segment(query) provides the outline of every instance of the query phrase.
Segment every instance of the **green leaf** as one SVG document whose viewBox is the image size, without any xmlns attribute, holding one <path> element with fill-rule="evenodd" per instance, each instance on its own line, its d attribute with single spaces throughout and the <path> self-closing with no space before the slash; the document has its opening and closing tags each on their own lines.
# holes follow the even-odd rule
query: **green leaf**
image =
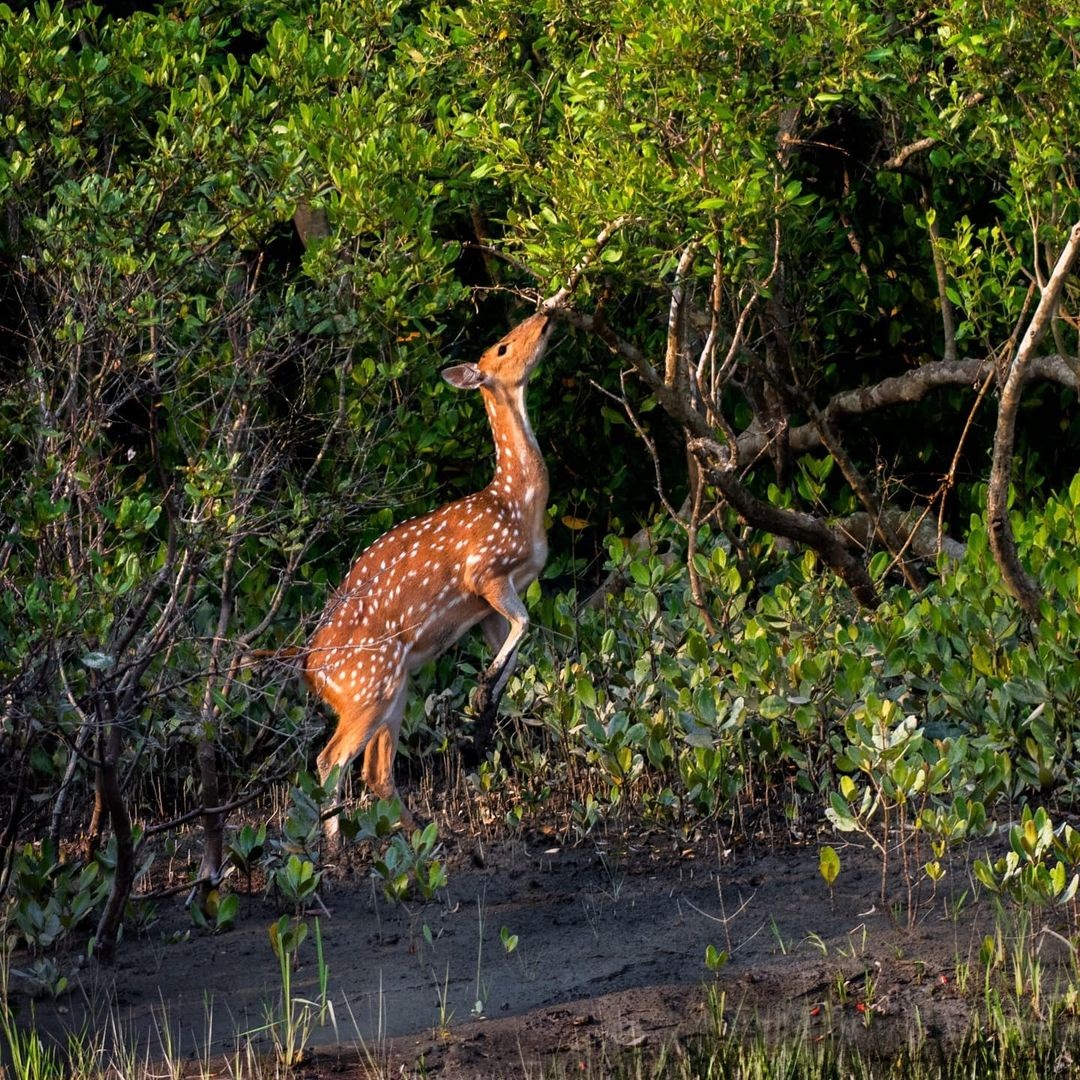
<svg viewBox="0 0 1080 1080">
<path fill-rule="evenodd" d="M 993 870 L 986 861 L 976 859 L 973 868 L 976 877 L 988 890 L 996 894 L 1000 891 L 1000 884 Z"/>
<path fill-rule="evenodd" d="M 575 695 L 577 699 L 585 707 L 589 709 L 595 709 L 597 700 L 595 690 L 591 681 L 584 675 L 578 675 L 575 685 Z"/>
<path fill-rule="evenodd" d="M 725 966 L 729 958 L 729 953 L 725 950 L 718 950 L 710 943 L 706 948 L 705 957 L 705 964 L 708 970 L 715 973 Z"/>
<path fill-rule="evenodd" d="M 819 871 L 831 891 L 839 874 L 841 867 L 839 856 L 832 846 L 824 846 L 821 850 L 819 856 Z"/>
<path fill-rule="evenodd" d="M 687 652 L 691 659 L 696 663 L 700 663 L 708 659 L 709 655 L 709 648 L 703 636 L 695 630 L 691 629 L 687 635 Z"/>
<path fill-rule="evenodd" d="M 790 706 L 786 698 L 775 695 L 769 695 L 760 702 L 759 707 L 759 712 L 762 718 L 768 720 L 776 719 L 786 715 Z"/>
</svg>

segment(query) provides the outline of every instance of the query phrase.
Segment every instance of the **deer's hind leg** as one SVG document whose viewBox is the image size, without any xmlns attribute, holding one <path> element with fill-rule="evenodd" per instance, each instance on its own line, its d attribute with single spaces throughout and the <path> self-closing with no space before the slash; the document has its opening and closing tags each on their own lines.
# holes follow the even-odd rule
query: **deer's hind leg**
<svg viewBox="0 0 1080 1080">
<path fill-rule="evenodd" d="M 336 802 L 342 802 L 344 784 L 350 765 L 361 752 L 365 753 L 363 777 L 368 787 L 381 798 L 394 798 L 397 794 L 393 778 L 393 764 L 406 697 L 406 686 L 404 677 L 388 697 L 358 702 L 354 700 L 333 704 L 339 719 L 332 736 L 317 758 L 317 766 L 321 782 L 325 783 L 335 766 L 339 768 L 336 791 Z M 338 842 L 339 823 L 336 815 L 325 821 L 326 835 L 332 846 Z M 401 819 L 406 828 L 412 828 L 412 818 L 403 802 Z"/>
<path fill-rule="evenodd" d="M 416 822 L 404 800 L 400 798 L 394 779 L 393 767 L 406 700 L 406 686 L 404 681 L 380 724 L 375 730 L 365 750 L 362 775 L 366 786 L 381 799 L 399 799 L 401 808 L 400 819 L 402 825 L 408 832 L 416 829 Z"/>
</svg>

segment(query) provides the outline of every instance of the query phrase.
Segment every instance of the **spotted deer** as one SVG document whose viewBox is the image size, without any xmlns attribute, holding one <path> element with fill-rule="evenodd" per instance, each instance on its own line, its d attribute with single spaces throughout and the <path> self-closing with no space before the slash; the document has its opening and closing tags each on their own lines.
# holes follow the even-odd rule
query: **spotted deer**
<svg viewBox="0 0 1080 1080">
<path fill-rule="evenodd" d="M 410 673 L 440 654 L 478 623 L 495 656 L 482 677 L 475 700 L 478 715 L 475 738 L 480 754 L 529 621 L 520 594 L 539 575 L 546 558 L 545 514 L 548 491 L 547 471 L 526 412 L 525 385 L 545 350 L 553 321 L 546 312 L 529 317 L 483 353 L 479 361 L 449 367 L 441 373 L 450 386 L 481 391 L 496 449 L 495 475 L 487 488 L 393 527 L 362 553 L 328 603 L 319 625 L 303 652 L 303 675 L 309 687 L 338 716 L 335 731 L 318 757 L 318 772 L 324 783 L 338 766 L 338 796 L 350 763 L 364 751 L 363 778 L 368 788 L 383 799 L 396 796 L 393 767 Z M 328 840 L 337 842 L 337 817 L 326 822 Z M 402 803 L 402 824 L 414 828 L 413 817 Z"/>
</svg>

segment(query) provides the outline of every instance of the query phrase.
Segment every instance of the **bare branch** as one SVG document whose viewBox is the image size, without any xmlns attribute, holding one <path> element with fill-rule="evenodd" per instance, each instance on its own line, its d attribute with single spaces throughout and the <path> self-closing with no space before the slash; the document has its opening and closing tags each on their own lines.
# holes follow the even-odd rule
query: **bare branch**
<svg viewBox="0 0 1080 1080">
<path fill-rule="evenodd" d="M 567 278 L 566 284 L 550 297 L 542 302 L 540 310 L 553 311 L 563 307 L 574 292 L 587 269 L 594 263 L 604 248 L 621 228 L 633 219 L 624 214 L 604 227 L 597 236 L 592 245 Z"/>
<path fill-rule="evenodd" d="M 942 554 L 954 561 L 962 558 L 966 550 L 965 545 L 939 533 L 936 525 L 926 519 L 926 507 L 921 513 L 914 510 L 904 511 L 895 508 L 884 510 L 879 518 L 863 512 L 856 512 L 833 522 L 833 527 L 844 534 L 850 541 L 862 548 L 867 549 L 872 545 L 877 526 L 882 519 L 914 554 L 923 559 L 933 559 Z"/>
<path fill-rule="evenodd" d="M 839 467 L 844 478 L 862 503 L 874 525 L 876 534 L 900 566 L 905 579 L 912 590 L 921 591 L 926 584 L 917 568 L 904 557 L 905 547 L 883 513 L 883 509 L 876 496 L 847 452 L 845 447 L 833 428 L 810 402 L 805 401 L 824 445 Z"/>
<path fill-rule="evenodd" d="M 288 778 L 291 770 L 281 770 L 259 781 L 256 786 L 243 795 L 222 805 L 209 807 L 201 805 L 165 822 L 159 822 L 145 827 L 143 833 L 144 839 L 166 832 L 172 831 L 198 818 L 208 815 L 224 815 L 257 799 L 273 786 Z M 188 882 L 186 888 L 192 883 Z"/>
<path fill-rule="evenodd" d="M 899 150 L 882 164 L 882 169 L 894 171 L 902 169 L 910 158 L 931 149 L 940 143 L 941 139 L 935 136 L 928 136 L 906 145 Z M 966 109 L 979 104 L 985 100 L 986 95 L 982 92 L 977 92 L 969 95 L 962 104 Z"/>
<path fill-rule="evenodd" d="M 701 244 L 701 239 L 694 239 L 686 246 L 681 255 L 676 269 L 669 310 L 667 342 L 665 357 L 665 384 L 673 389 L 684 381 L 685 366 L 681 361 L 685 340 L 686 316 L 686 280 L 689 276 Z"/>
<path fill-rule="evenodd" d="M 719 339 L 723 280 L 723 261 L 721 248 L 719 244 L 714 258 L 713 273 L 709 296 L 709 325 L 708 332 L 697 363 L 694 369 L 694 379 L 696 391 L 705 407 L 708 421 L 715 425 L 718 413 L 717 392 L 715 373 L 715 362 L 716 346 Z M 706 385 L 706 368 L 708 368 L 708 380 Z"/>
<path fill-rule="evenodd" d="M 882 164 L 882 168 L 889 170 L 900 170 L 912 156 L 922 153 L 936 146 L 940 140 L 936 137 L 924 137 L 903 147 Z"/>
<path fill-rule="evenodd" d="M 991 547 L 1006 582 L 1031 619 L 1038 618 L 1041 589 L 1020 562 L 1008 517 L 1008 493 L 1012 472 L 1012 458 L 1016 421 L 1023 385 L 1036 348 L 1053 318 L 1067 276 L 1080 248 L 1080 221 L 1072 228 L 1018 349 L 1001 392 L 988 491 L 988 513 Z"/>
<path fill-rule="evenodd" d="M 928 393 L 944 387 L 980 385 L 987 375 L 997 371 L 993 356 L 948 362 L 934 361 L 872 385 L 838 393 L 820 409 L 828 422 L 922 400 Z M 614 352 L 629 360 L 671 417 L 693 436 L 712 448 L 711 452 L 718 462 L 727 461 L 731 452 L 716 441 L 716 427 L 684 397 L 669 391 L 660 372 L 637 345 L 618 334 L 604 320 L 569 307 L 557 310 L 558 316 L 569 324 L 598 337 Z M 1022 376 L 1027 380 L 1039 379 L 1059 383 L 1080 393 L 1080 370 L 1066 357 L 1054 354 L 1029 358 Z M 770 434 L 752 426 L 738 435 L 737 458 L 741 461 L 754 460 L 767 448 Z M 821 446 L 820 434 L 815 424 L 811 422 L 792 428 L 789 433 L 789 445 L 793 453 L 807 452 Z M 739 318 L 748 316 L 749 303 Z"/>
<path fill-rule="evenodd" d="M 955 317 L 951 301 L 947 293 L 948 283 L 944 261 L 940 248 L 940 230 L 938 229 L 935 210 L 931 204 L 929 189 L 924 186 L 922 201 L 929 234 L 931 251 L 938 291 L 944 338 L 944 346 L 942 359 L 946 362 L 954 362 L 957 358 L 955 334 Z"/>
<path fill-rule="evenodd" d="M 630 421 L 636 433 L 646 446 L 654 467 L 656 491 L 666 513 L 674 520 L 678 520 L 679 514 L 670 503 L 664 489 L 660 458 L 653 440 L 642 426 L 633 408 L 626 395 L 625 384 L 625 372 L 621 378 L 622 395 L 617 395 L 590 379 L 592 387 L 620 405 Z"/>
<path fill-rule="evenodd" d="M 688 445 L 691 451 L 699 455 L 703 470 L 711 483 L 717 487 L 727 501 L 741 516 L 755 527 L 811 546 L 848 586 L 859 603 L 865 607 L 876 608 L 880 603 L 880 599 L 862 561 L 849 550 L 842 537 L 822 520 L 809 514 L 781 508 L 755 497 L 729 467 L 717 467 L 710 449 L 697 440 L 691 440 Z"/>
<path fill-rule="evenodd" d="M 822 414 L 832 421 L 848 415 L 858 415 L 903 404 L 918 402 L 935 389 L 954 386 L 975 386 L 996 369 L 994 358 L 986 357 L 953 362 L 935 361 L 870 386 L 838 393 L 822 409 Z M 1080 374 L 1065 357 L 1058 355 L 1030 357 L 1024 376 L 1026 382 L 1037 379 L 1056 382 L 1080 392 Z M 804 452 L 820 445 L 818 432 L 812 423 L 793 428 L 789 437 L 793 452 Z M 739 434 L 740 455 L 753 456 L 766 444 L 768 436 L 761 431 L 749 430 Z"/>
<path fill-rule="evenodd" d="M 948 469 L 934 497 L 939 500 L 939 506 L 937 532 L 939 539 L 944 536 L 944 518 L 947 496 L 954 486 L 962 452 L 973 426 L 974 420 L 995 378 L 995 372 L 989 371 L 985 376 L 980 387 L 975 401 L 970 409 Z"/>
</svg>

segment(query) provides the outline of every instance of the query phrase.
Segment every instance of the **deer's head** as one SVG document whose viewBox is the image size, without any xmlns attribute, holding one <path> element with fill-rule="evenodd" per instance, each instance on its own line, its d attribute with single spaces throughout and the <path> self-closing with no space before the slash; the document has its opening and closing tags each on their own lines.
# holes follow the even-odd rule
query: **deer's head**
<svg viewBox="0 0 1080 1080">
<path fill-rule="evenodd" d="M 450 385 L 463 389 L 500 386 L 509 388 L 523 385 L 543 355 L 554 321 L 548 312 L 540 312 L 517 325 L 505 336 L 485 351 L 478 363 L 466 363 L 443 369 L 442 376 Z"/>
</svg>

